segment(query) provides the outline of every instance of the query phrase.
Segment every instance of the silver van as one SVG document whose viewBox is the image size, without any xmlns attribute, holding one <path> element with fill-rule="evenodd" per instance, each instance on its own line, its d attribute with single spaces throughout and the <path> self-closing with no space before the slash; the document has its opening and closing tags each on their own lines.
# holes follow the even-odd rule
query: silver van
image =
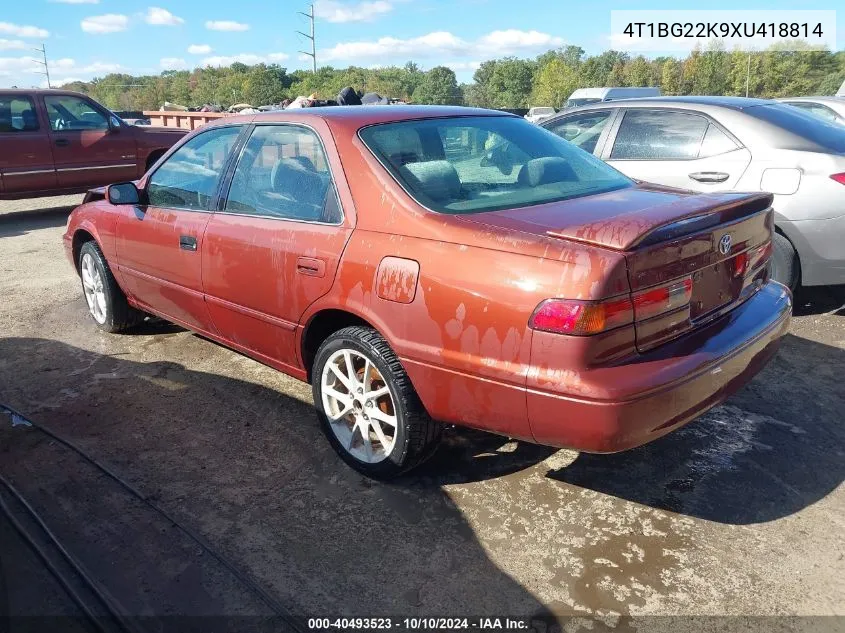
<svg viewBox="0 0 845 633">
<path fill-rule="evenodd" d="M 570 96 L 565 105 L 565 108 L 569 108 L 576 107 L 593 103 L 625 99 L 662 96 L 659 88 L 655 87 L 599 87 L 597 88 L 586 88 L 576 89 Z"/>
</svg>

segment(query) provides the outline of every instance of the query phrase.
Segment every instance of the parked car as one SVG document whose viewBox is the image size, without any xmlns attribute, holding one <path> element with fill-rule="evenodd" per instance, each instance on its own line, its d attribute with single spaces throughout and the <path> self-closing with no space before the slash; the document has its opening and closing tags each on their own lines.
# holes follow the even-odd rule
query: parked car
<svg viewBox="0 0 845 633">
<path fill-rule="evenodd" d="M 530 122 L 537 123 L 557 113 L 553 107 L 535 107 L 537 106 L 530 108 L 524 118 Z"/>
<path fill-rule="evenodd" d="M 642 181 L 703 192 L 732 191 L 768 191 L 773 193 L 776 231 L 774 239 L 773 278 L 791 287 L 845 284 L 845 140 L 845 128 L 822 121 L 793 107 L 767 100 L 732 97 L 665 97 L 586 106 L 542 122 L 543 126 L 602 159 L 630 177 Z"/>
<path fill-rule="evenodd" d="M 319 108 L 232 117 L 204 126 L 179 143 L 137 183 L 120 183 L 94 193 L 71 214 L 64 239 L 67 255 L 79 274 L 90 314 L 101 329 L 114 333 L 130 327 L 151 312 L 312 384 L 315 407 L 327 439 L 346 462 L 368 476 L 392 477 L 429 457 L 441 436 L 441 423 L 468 425 L 522 440 L 599 452 L 620 451 L 653 440 L 689 422 L 742 386 L 771 358 L 790 321 L 791 294 L 767 274 L 772 232 L 771 195 L 730 193 L 699 195 L 635 183 L 591 155 L 517 116 L 480 109 L 408 106 L 401 108 Z"/>
<path fill-rule="evenodd" d="M 778 99 L 777 101 L 796 107 L 815 115 L 827 121 L 836 123 L 845 126 L 845 98 L 837 97 L 825 97 L 794 97 Z"/>
<path fill-rule="evenodd" d="M 597 88 L 586 88 L 576 89 L 570 96 L 565 104 L 565 108 L 571 108 L 594 103 L 624 99 L 651 97 L 660 96 L 661 92 L 659 88 L 655 87 L 601 87 Z"/>
<path fill-rule="evenodd" d="M 186 130 L 142 128 L 130 125 L 85 95 L 61 90 L 0 90 L 0 199 L 12 199 L 83 192 L 92 187 L 139 178 L 165 151 L 186 134 Z"/>
</svg>

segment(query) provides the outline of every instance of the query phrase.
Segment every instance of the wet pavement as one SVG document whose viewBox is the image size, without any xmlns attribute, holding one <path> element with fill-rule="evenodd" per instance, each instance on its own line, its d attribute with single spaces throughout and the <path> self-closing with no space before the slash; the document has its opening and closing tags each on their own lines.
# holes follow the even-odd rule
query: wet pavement
<svg viewBox="0 0 845 633">
<path fill-rule="evenodd" d="M 845 615 L 845 346 L 845 290 L 827 288 L 797 297 L 797 317 L 777 359 L 743 391 L 693 424 L 646 447 L 618 455 L 596 456 L 524 444 L 472 431 L 453 430 L 436 456 L 417 472 L 391 484 L 375 483 L 354 473 L 337 458 L 319 431 L 308 386 L 168 323 L 151 322 L 129 335 L 104 335 L 89 320 L 78 281 L 63 254 L 61 241 L 67 210 L 0 219 L 0 402 L 71 443 L 77 451 L 32 427 L 0 414 L 0 473 L 32 506 L 90 576 L 127 614 L 265 615 L 536 615 Z M 10 526 L 0 522 L 2 571 L 14 608 L 31 612 L 39 602 L 19 588 L 9 592 L 9 579 L 35 563 L 10 536 Z M 43 608 L 58 615 L 71 608 L 34 569 L 32 587 L 44 586 Z M 83 454 L 117 477 L 109 477 Z"/>
</svg>

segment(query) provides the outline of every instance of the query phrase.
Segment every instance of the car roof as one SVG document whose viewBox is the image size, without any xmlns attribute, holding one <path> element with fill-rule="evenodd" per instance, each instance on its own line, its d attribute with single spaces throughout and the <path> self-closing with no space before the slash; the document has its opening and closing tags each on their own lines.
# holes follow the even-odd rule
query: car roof
<svg viewBox="0 0 845 633">
<path fill-rule="evenodd" d="M 225 118 L 216 121 L 229 123 L 248 122 L 262 123 L 277 122 L 281 123 L 300 121 L 306 123 L 310 120 L 321 119 L 327 122 L 331 127 L 359 128 L 374 124 L 433 118 L 444 118 L 478 116 L 500 116 L 521 118 L 506 112 L 494 110 L 456 106 L 389 105 L 363 106 L 328 106 L 304 108 L 265 112 L 251 115 L 239 115 Z"/>
<path fill-rule="evenodd" d="M 32 95 L 38 94 L 53 95 L 89 96 L 77 91 L 64 90 L 58 89 L 36 88 L 26 89 L 28 88 L 0 88 L 0 94 L 7 94 Z"/>
</svg>

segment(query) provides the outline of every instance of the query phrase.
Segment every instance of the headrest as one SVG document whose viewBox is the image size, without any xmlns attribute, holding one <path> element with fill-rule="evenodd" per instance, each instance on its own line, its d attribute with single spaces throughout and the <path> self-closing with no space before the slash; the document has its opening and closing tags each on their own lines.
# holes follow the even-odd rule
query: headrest
<svg viewBox="0 0 845 633">
<path fill-rule="evenodd" d="M 530 160 L 526 163 L 521 170 L 518 177 L 518 183 L 529 186 L 537 186 L 555 182 L 578 181 L 577 175 L 566 159 L 559 157 L 545 157 Z"/>
<path fill-rule="evenodd" d="M 445 160 L 437 160 L 423 162 L 409 163 L 400 167 L 400 171 L 426 195 L 436 201 L 446 201 L 455 199 L 459 196 L 461 189 L 461 183 L 457 172 L 453 165 Z"/>
<path fill-rule="evenodd" d="M 291 197 L 298 202 L 313 204 L 318 204 L 324 196 L 328 180 L 320 177 L 318 173 L 304 166 L 296 158 L 282 158 L 277 161 L 271 172 L 271 186 L 274 191 Z"/>
</svg>

